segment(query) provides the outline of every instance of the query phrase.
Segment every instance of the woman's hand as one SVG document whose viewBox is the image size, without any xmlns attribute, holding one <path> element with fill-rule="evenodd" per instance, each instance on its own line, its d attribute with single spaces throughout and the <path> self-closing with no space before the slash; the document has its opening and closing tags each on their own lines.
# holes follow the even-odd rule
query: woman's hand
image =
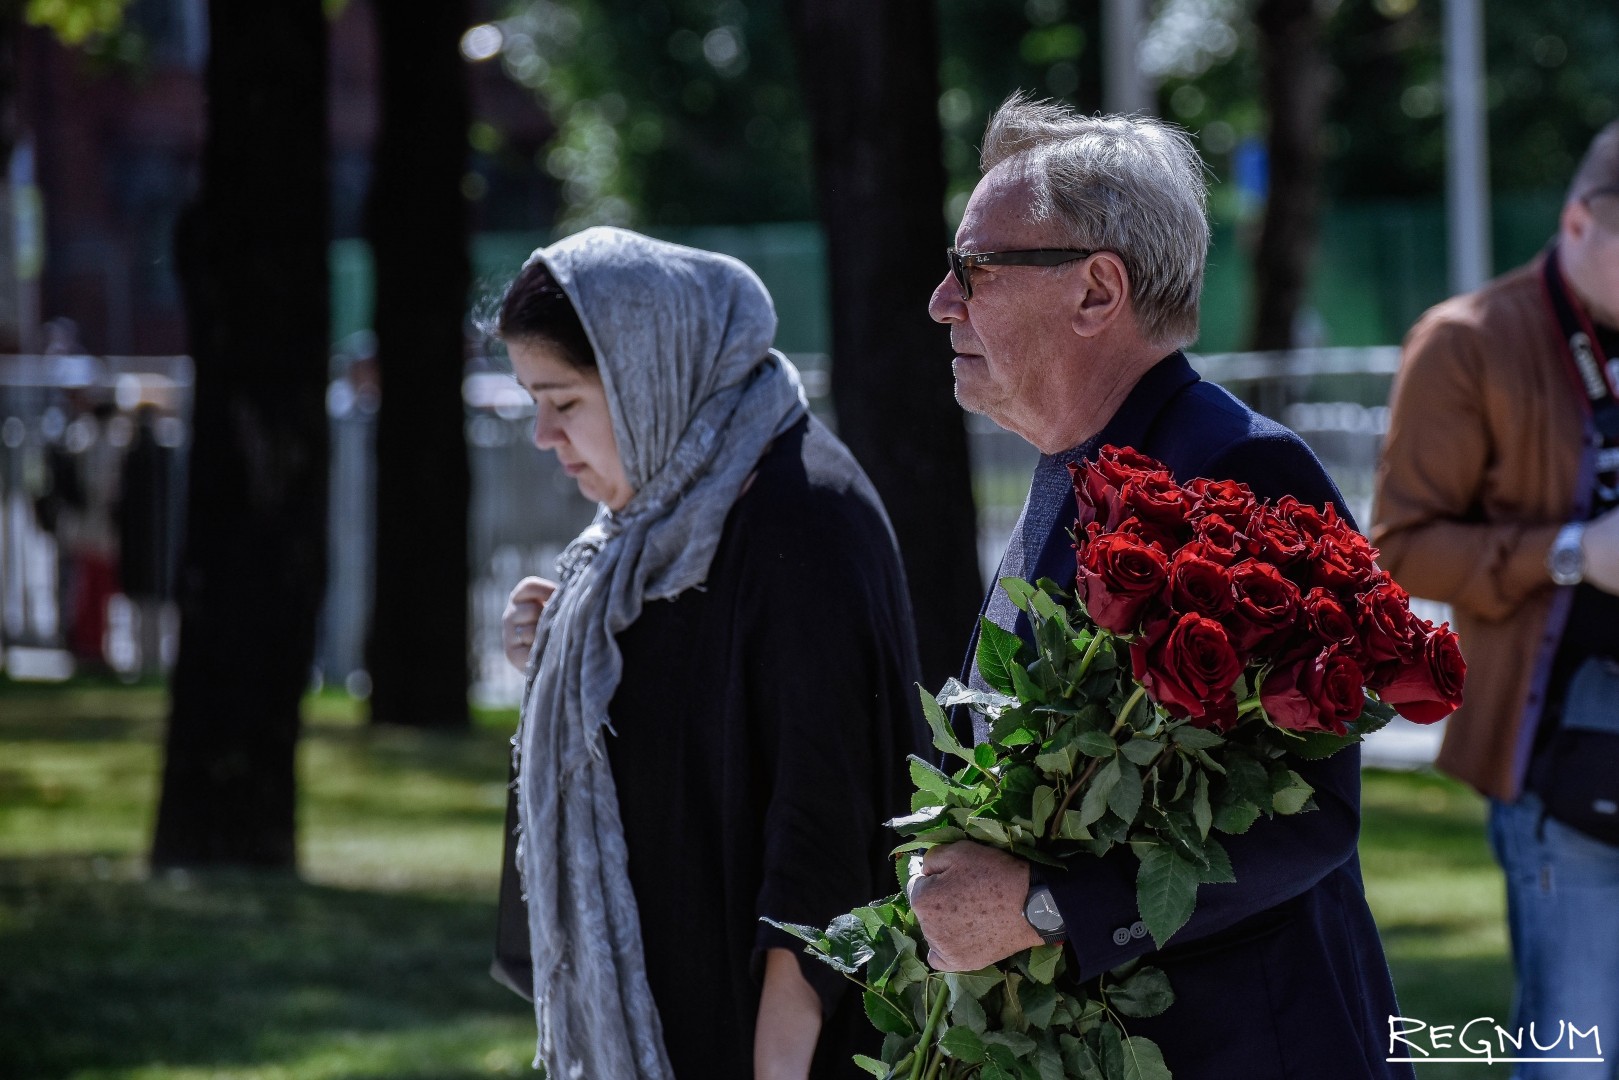
<svg viewBox="0 0 1619 1080">
<path fill-rule="evenodd" d="M 511 593 L 502 615 L 503 648 L 508 661 L 520 671 L 524 671 L 534 641 L 539 619 L 544 607 L 558 587 L 556 582 L 537 577 L 528 577 L 521 580 Z"/>
<path fill-rule="evenodd" d="M 786 948 L 769 948 L 765 955 L 765 967 L 754 1042 L 754 1080 L 805 1080 L 810 1070 L 822 1022 L 820 997 L 804 977 L 795 954 Z"/>
</svg>

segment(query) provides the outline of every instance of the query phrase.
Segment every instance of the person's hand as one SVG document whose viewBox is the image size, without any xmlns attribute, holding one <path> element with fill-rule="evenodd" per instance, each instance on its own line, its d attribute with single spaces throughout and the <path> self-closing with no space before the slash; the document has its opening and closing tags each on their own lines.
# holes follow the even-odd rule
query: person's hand
<svg viewBox="0 0 1619 1080">
<path fill-rule="evenodd" d="M 1584 560 L 1584 581 L 1606 593 L 1619 595 L 1619 507 L 1608 511 L 1589 522 L 1582 535 L 1581 544 Z"/>
<path fill-rule="evenodd" d="M 911 879 L 908 889 L 911 906 L 930 945 L 928 963 L 938 971 L 970 971 L 985 967 L 1024 949 L 1043 944 L 1043 940 L 1023 915 L 1031 880 L 1028 863 L 998 849 L 967 841 L 930 848 L 923 861 L 920 875 Z"/>
<path fill-rule="evenodd" d="M 536 632 L 539 619 L 544 607 L 558 587 L 555 582 L 537 577 L 526 577 L 513 589 L 502 615 L 502 632 L 504 653 L 509 662 L 520 671 L 525 670 Z"/>
</svg>

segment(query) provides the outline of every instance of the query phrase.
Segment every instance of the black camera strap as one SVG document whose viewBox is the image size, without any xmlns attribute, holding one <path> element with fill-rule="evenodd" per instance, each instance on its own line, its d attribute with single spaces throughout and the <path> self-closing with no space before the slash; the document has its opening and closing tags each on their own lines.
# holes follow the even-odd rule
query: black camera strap
<svg viewBox="0 0 1619 1080">
<path fill-rule="evenodd" d="M 1561 351 L 1567 371 L 1585 405 L 1600 440 L 1595 461 L 1595 487 L 1591 510 L 1593 515 L 1619 503 L 1619 359 L 1610 359 L 1606 354 L 1600 338 L 1582 304 L 1568 287 L 1560 269 L 1557 249 L 1554 244 L 1544 260 L 1542 270 L 1543 292 L 1549 308 L 1561 331 Z"/>
</svg>

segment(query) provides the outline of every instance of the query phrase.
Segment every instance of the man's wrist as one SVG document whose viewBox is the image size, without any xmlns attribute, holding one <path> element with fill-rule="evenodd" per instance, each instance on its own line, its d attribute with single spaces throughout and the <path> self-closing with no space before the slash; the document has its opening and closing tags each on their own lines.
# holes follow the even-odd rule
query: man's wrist
<svg viewBox="0 0 1619 1080">
<path fill-rule="evenodd" d="M 1049 886 L 1044 880 L 1037 867 L 1030 864 L 1030 886 L 1024 908 L 1024 918 L 1047 945 L 1066 939 L 1067 934 L 1065 922 L 1052 896 Z"/>
</svg>

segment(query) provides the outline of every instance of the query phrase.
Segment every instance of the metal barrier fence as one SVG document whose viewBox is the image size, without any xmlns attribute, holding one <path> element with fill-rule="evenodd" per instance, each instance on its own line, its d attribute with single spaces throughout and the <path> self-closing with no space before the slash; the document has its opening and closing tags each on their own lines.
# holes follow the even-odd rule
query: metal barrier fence
<svg viewBox="0 0 1619 1080">
<path fill-rule="evenodd" d="M 176 632 L 169 596 L 183 497 L 192 368 L 185 358 L 0 357 L 0 656 L 12 677 L 63 677 L 86 661 L 129 674 L 168 668 Z M 463 392 L 474 491 L 470 517 L 472 652 L 475 698 L 486 703 L 514 703 L 522 686 L 499 649 L 499 615 L 510 587 L 526 573 L 548 573 L 555 557 L 595 512 L 549 454 L 537 453 L 529 442 L 532 408 L 526 394 L 507 375 L 486 371 L 467 375 Z M 1387 422 L 1386 398 L 1399 351 L 1395 347 L 1193 357 L 1199 371 L 1298 431 L 1322 458 L 1363 527 L 1369 520 L 1377 459 Z M 332 432 L 329 588 L 320 631 L 315 677 L 362 694 L 369 688 L 362 661 L 369 602 L 374 479 L 371 466 L 376 400 L 374 391 L 339 379 L 327 393 Z M 1028 445 L 980 417 L 967 418 L 979 516 L 980 563 L 987 582 L 1022 503 L 1035 454 Z M 825 356 L 796 355 L 816 411 L 829 414 Z M 1442 619 L 1444 610 L 1428 604 L 1422 614 Z"/>
</svg>

